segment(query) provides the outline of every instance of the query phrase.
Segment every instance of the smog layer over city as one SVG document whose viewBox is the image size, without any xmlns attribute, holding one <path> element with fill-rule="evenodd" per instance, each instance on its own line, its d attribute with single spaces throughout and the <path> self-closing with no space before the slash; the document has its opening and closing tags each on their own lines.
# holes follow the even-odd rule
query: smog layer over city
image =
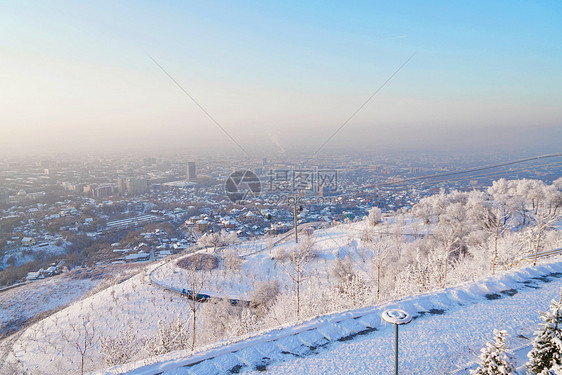
<svg viewBox="0 0 562 375">
<path fill-rule="evenodd" d="M 447 2 L 187 1 L 29 1 L 0 3 L 0 213 L 0 374 L 290 374 L 562 374 L 562 3 L 554 1 L 518 2 Z"/>
</svg>

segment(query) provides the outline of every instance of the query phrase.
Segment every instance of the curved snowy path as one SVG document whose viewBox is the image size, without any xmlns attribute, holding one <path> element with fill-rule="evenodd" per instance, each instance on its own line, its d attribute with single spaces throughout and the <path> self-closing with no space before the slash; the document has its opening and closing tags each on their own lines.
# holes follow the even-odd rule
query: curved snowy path
<svg viewBox="0 0 562 375">
<path fill-rule="evenodd" d="M 440 374 L 449 373 L 464 367 L 467 363 L 476 361 L 480 350 L 491 338 L 493 329 L 501 326 L 509 332 L 509 347 L 514 348 L 529 344 L 528 340 L 519 335 L 531 337 L 539 321 L 538 312 L 546 310 L 551 300 L 560 298 L 562 279 L 560 274 L 555 274 L 548 277 L 534 279 L 521 284 L 515 295 L 503 294 L 495 294 L 488 297 L 497 299 L 486 300 L 470 305 L 457 307 L 440 314 L 424 314 L 408 325 L 400 327 L 400 374 Z M 393 329 L 388 328 L 344 342 L 337 342 L 318 350 L 318 354 L 270 364 L 267 368 L 267 374 L 389 374 L 394 371 L 393 342 Z"/>
</svg>

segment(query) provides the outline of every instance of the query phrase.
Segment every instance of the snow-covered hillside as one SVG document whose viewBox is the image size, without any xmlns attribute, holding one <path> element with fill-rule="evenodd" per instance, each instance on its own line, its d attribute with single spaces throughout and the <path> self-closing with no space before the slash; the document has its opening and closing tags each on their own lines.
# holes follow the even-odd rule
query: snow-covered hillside
<svg viewBox="0 0 562 375">
<path fill-rule="evenodd" d="M 399 305 L 417 317 L 411 327 L 428 323 L 423 342 L 439 347 L 428 353 L 430 366 L 449 371 L 471 360 L 471 356 L 492 334 L 491 322 L 474 320 L 461 337 L 466 337 L 466 347 L 453 340 L 455 330 L 443 330 L 430 324 L 451 324 L 477 317 L 479 311 L 492 311 L 495 303 L 512 304 L 511 334 L 517 328 L 517 316 L 528 318 L 518 327 L 533 328 L 529 323 L 552 297 L 550 288 L 558 288 L 560 268 L 555 252 L 540 256 L 545 251 L 562 247 L 562 234 L 558 226 L 559 213 L 555 208 L 560 196 L 560 186 L 522 181 L 499 181 L 487 192 L 444 192 L 421 200 L 411 210 L 382 214 L 375 207 L 364 220 L 330 226 L 300 233 L 298 246 L 289 236 L 283 241 L 265 238 L 213 249 L 194 248 L 161 261 L 147 263 L 136 276 L 89 295 L 32 325 L 4 341 L 0 371 L 10 374 L 21 372 L 36 374 L 80 373 L 83 366 L 85 371 L 122 372 L 157 363 L 156 369 L 188 363 L 194 364 L 187 370 L 197 373 L 262 369 L 285 371 L 284 366 L 299 366 L 303 372 L 325 350 L 340 349 L 349 357 L 346 344 L 372 339 L 375 350 L 385 351 L 386 331 L 380 321 L 381 308 Z M 185 289 L 215 297 L 206 302 L 195 302 L 177 292 Z M 27 303 L 10 294 L 11 311 L 16 311 Z M 229 354 L 233 349 L 247 353 L 247 358 Z M 289 363 L 286 358 L 306 356 L 306 360 Z M 228 299 L 239 299 L 251 302 L 232 305 Z M 223 359 L 193 363 L 216 356 L 218 352 Z M 385 355 L 375 366 L 386 366 Z M 531 303 L 535 295 L 545 299 Z M 466 336 L 474 330 L 474 342 Z M 456 358 L 447 347 L 458 351 Z M 70 294 L 60 305 L 72 299 Z"/>
<path fill-rule="evenodd" d="M 17 331 L 29 320 L 39 315 L 54 311 L 80 298 L 88 293 L 95 293 L 98 288 L 102 288 L 118 279 L 125 279 L 127 275 L 138 271 L 138 267 L 126 265 L 122 266 L 114 266 L 100 267 L 93 269 L 79 269 L 60 275 L 28 283 L 22 286 L 4 291 L 0 295 L 0 336 L 8 335 Z"/>
<path fill-rule="evenodd" d="M 403 309 L 414 316 L 413 322 L 400 328 L 401 369 L 403 373 L 418 374 L 468 373 L 459 370 L 471 367 L 480 349 L 492 336 L 493 329 L 501 326 L 509 332 L 508 344 L 512 348 L 529 347 L 532 334 L 539 321 L 539 311 L 546 310 L 551 299 L 560 298 L 562 283 L 562 261 L 548 265 L 532 267 L 437 292 L 407 298 L 380 306 L 351 311 L 318 318 L 296 326 L 268 332 L 247 340 L 230 344 L 194 355 L 178 352 L 163 357 L 155 364 L 145 365 L 141 362 L 116 368 L 106 373 L 115 374 L 126 372 L 133 374 L 218 374 L 238 371 L 245 373 L 266 371 L 275 374 L 315 374 L 319 373 L 342 374 L 384 374 L 393 372 L 394 360 L 394 329 L 382 321 L 381 314 L 385 309 L 398 308 Z"/>
</svg>

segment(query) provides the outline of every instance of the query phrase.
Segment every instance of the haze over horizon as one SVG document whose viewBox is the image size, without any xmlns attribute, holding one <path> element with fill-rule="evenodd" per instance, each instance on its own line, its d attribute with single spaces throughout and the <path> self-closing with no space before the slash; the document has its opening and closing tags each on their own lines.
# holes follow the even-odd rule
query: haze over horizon
<svg viewBox="0 0 562 375">
<path fill-rule="evenodd" d="M 415 52 L 414 56 L 321 151 L 339 150 L 487 150 L 491 149 L 531 151 L 545 153 L 558 151 L 562 132 L 562 36 L 560 29 L 562 6 L 559 2 L 438 2 L 419 4 L 408 0 L 399 4 L 374 3 L 270 2 L 245 1 L 234 4 L 223 2 L 121 2 L 23 1 L 2 4 L 0 15 L 0 70 L 3 95 L 0 105 L 0 155 L 7 156 L 47 152 L 150 151 L 187 150 L 200 153 L 213 149 L 242 152 L 152 61 L 150 55 L 249 152 L 315 151 Z"/>
</svg>

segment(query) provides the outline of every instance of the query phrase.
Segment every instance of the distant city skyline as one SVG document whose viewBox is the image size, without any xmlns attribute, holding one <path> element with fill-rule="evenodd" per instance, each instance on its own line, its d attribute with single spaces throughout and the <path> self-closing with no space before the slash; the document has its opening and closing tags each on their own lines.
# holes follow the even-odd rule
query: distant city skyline
<svg viewBox="0 0 562 375">
<path fill-rule="evenodd" d="M 23 1 L 2 4 L 0 15 L 0 72 L 4 95 L 0 101 L 0 156 L 53 152 L 160 151 L 208 152 L 214 148 L 222 152 L 242 152 L 148 57 L 152 56 L 249 153 L 308 151 L 312 154 L 413 53 L 414 57 L 321 151 L 368 149 L 453 151 L 474 149 L 531 150 L 557 151 L 562 135 L 562 36 L 560 29 L 562 6 L 559 2 L 493 2 L 373 3 L 275 2 L 117 2 Z"/>
</svg>

